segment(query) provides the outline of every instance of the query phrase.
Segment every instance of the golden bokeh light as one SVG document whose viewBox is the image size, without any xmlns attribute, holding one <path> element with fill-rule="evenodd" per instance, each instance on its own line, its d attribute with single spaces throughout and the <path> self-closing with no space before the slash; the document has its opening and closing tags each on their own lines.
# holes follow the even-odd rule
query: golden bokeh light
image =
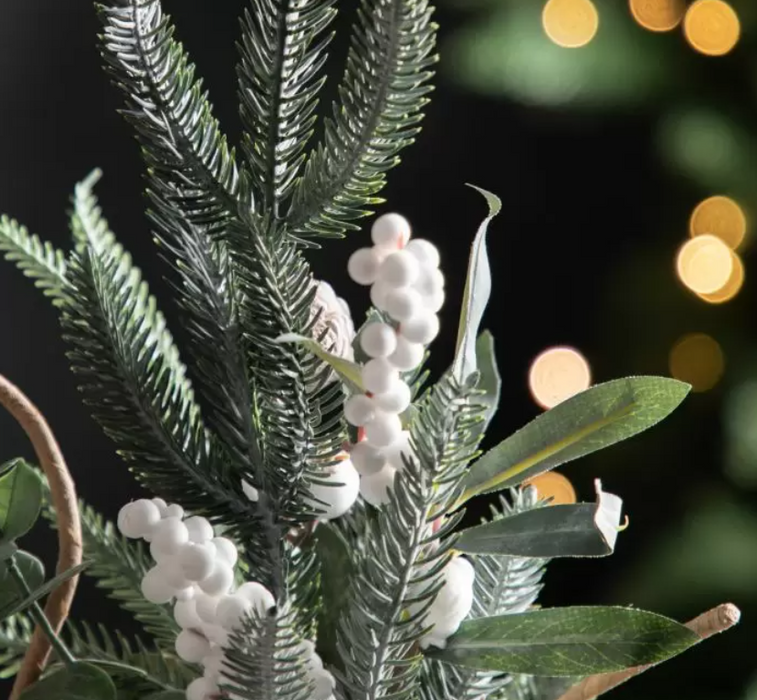
<svg viewBox="0 0 757 700">
<path fill-rule="evenodd" d="M 656 32 L 670 31 L 679 25 L 684 15 L 686 8 L 684 0 L 629 0 L 630 11 L 637 23 L 646 29 Z"/>
<path fill-rule="evenodd" d="M 722 289 L 728 282 L 733 271 L 734 263 L 731 249 L 719 238 L 710 234 L 704 234 L 686 241 L 679 250 L 676 261 L 676 269 L 679 277 L 685 286 L 697 294 L 712 294 Z"/>
<path fill-rule="evenodd" d="M 671 351 L 670 358 L 670 370 L 673 377 L 692 385 L 692 390 L 696 392 L 702 392 L 712 389 L 718 382 L 723 375 L 725 364 L 723 352 L 719 344 L 710 336 L 700 333 L 694 333 L 682 337 L 675 345 Z"/>
<path fill-rule="evenodd" d="M 747 220 L 744 212 L 737 202 L 728 197 L 719 195 L 707 198 L 698 204 L 693 211 L 689 223 L 689 234 L 693 237 L 705 234 L 711 234 L 723 240 L 731 249 L 736 250 L 744 240 L 747 233 Z"/>
<path fill-rule="evenodd" d="M 688 9 L 684 18 L 684 33 L 687 40 L 693 48 L 703 54 L 710 56 L 723 56 L 733 49 L 739 39 L 741 30 L 739 18 L 733 8 L 723 0 L 696 0 Z"/>
<path fill-rule="evenodd" d="M 572 484 L 566 477 L 559 473 L 554 471 L 550 471 L 539 475 L 525 481 L 524 485 L 534 486 L 536 488 L 539 498 L 544 500 L 551 499 L 550 505 L 563 505 L 572 504 L 577 502 L 577 494 Z"/>
<path fill-rule="evenodd" d="M 554 347 L 543 352 L 533 361 L 529 373 L 529 387 L 532 395 L 537 404 L 546 409 L 551 408 L 568 398 L 588 388 L 591 383 L 591 374 L 588 362 L 579 352 L 572 348 L 566 347 Z"/>
<path fill-rule="evenodd" d="M 732 252 L 733 269 L 727 282 L 722 288 L 711 294 L 699 294 L 698 296 L 703 300 L 712 304 L 720 304 L 731 300 L 738 294 L 744 284 L 745 276 L 745 271 L 743 263 L 738 253 Z"/>
<path fill-rule="evenodd" d="M 584 46 L 590 42 L 596 34 L 599 24 L 599 16 L 592 0 L 548 0 L 543 10 L 542 17 L 542 22 L 544 30 L 549 39 L 559 46 L 566 48 L 576 48 Z"/>
</svg>

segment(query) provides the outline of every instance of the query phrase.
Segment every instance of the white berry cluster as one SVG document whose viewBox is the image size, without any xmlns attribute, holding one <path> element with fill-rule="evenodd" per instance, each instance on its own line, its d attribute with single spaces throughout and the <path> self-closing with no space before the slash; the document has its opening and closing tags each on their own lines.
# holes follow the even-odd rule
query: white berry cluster
<svg viewBox="0 0 757 700">
<path fill-rule="evenodd" d="M 375 506 L 385 503 L 396 473 L 404 467 L 402 453 L 409 455 L 408 433 L 402 430 L 400 415 L 411 403 L 411 388 L 401 379 L 400 372 L 415 369 L 422 361 L 426 347 L 439 333 L 439 320 L 437 314 L 444 302 L 444 278 L 439 269 L 440 255 L 434 244 L 421 239 L 410 240 L 410 226 L 405 218 L 397 214 L 387 214 L 376 219 L 371 231 L 373 247 L 358 249 L 348 260 L 349 276 L 360 285 L 371 286 L 370 294 L 373 305 L 391 319 L 391 323 L 372 322 L 362 330 L 359 340 L 362 350 L 370 359 L 362 368 L 362 380 L 366 393 L 351 396 L 345 404 L 345 416 L 348 422 L 363 429 L 365 438 L 352 447 L 350 455 L 354 466 L 361 475 L 360 492 L 364 499 Z"/>
<path fill-rule="evenodd" d="M 224 658 L 224 649 L 230 633 L 239 627 L 252 610 L 263 616 L 276 605 L 272 593 L 258 582 L 246 582 L 234 590 L 234 569 L 238 556 L 237 548 L 229 539 L 215 536 L 214 529 L 208 520 L 199 516 L 184 517 L 184 509 L 178 504 L 168 505 L 162 498 L 136 500 L 123 507 L 118 516 L 118 528 L 124 536 L 149 542 L 151 555 L 157 564 L 142 577 L 142 592 L 146 599 L 157 604 L 165 604 L 175 599 L 174 618 L 182 630 L 177 637 L 175 645 L 177 655 L 187 662 L 201 664 L 205 674 L 191 683 L 187 689 L 187 700 L 206 700 L 218 692 Z M 309 664 L 315 685 L 323 689 L 330 681 L 329 692 L 314 700 L 326 700 L 331 693 L 334 678 L 322 668 L 315 674 L 320 659 L 310 659 Z"/>
</svg>

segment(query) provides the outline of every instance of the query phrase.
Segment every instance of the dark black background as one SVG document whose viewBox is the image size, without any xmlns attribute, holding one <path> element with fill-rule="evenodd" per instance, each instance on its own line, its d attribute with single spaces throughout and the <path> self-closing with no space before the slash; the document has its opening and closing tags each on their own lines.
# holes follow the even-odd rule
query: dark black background
<svg viewBox="0 0 757 700">
<path fill-rule="evenodd" d="M 591 361 L 595 382 L 640 373 L 666 374 L 669 345 L 679 335 L 710 322 L 713 309 L 701 309 L 672 279 L 670 263 L 682 233 L 667 227 L 659 211 L 668 197 L 683 211 L 695 201 L 684 185 L 670 184 L 661 171 L 651 140 L 653 114 L 642 113 L 611 117 L 573 116 L 473 96 L 445 79 L 443 70 L 418 143 L 406 151 L 385 192 L 389 209 L 408 215 L 418 235 L 432 239 L 441 248 L 449 288 L 441 335 L 433 347 L 432 368 L 439 373 L 451 359 L 469 246 L 485 210 L 483 200 L 463 183 L 471 182 L 500 194 L 505 207 L 489 233 L 495 290 L 485 323 L 495 334 L 504 385 L 502 404 L 488 442 L 500 440 L 539 412 L 527 393 L 526 374 L 530 360 L 547 345 L 567 343 L 579 347 Z M 170 319 L 175 316 L 143 212 L 141 161 L 129 128 L 116 113 L 120 98 L 101 70 L 94 40 L 98 27 L 91 4 L 83 0 L 2 0 L 0 7 L 0 208 L 60 247 L 68 246 L 66 210 L 73 185 L 96 166 L 106 173 L 97 191 L 113 228 L 144 271 Z M 606 488 L 624 496 L 632 524 L 611 560 L 555 562 L 547 576 L 543 604 L 634 603 L 633 592 L 622 587 L 625 572 L 639 562 L 660 534 L 694 503 L 728 487 L 720 475 L 718 393 L 692 397 L 669 421 L 628 445 L 620 446 L 566 469 L 585 499 L 592 497 L 592 478 L 601 474 Z M 44 412 L 58 436 L 82 496 L 110 516 L 139 490 L 79 401 L 50 304 L 9 263 L 0 269 L 0 371 L 24 389 Z M 234 73 L 237 20 L 246 0 L 165 0 L 209 90 L 219 118 L 232 141 L 238 140 Z M 615 698 L 735 698 L 757 664 L 733 653 L 750 643 L 745 631 L 694 651 L 617 692 Z M 369 240 L 365 231 L 326 245 L 311 257 L 317 275 L 328 279 L 351 304 L 358 319 L 367 305 L 367 295 L 346 277 L 347 255 Z M 128 625 L 125 618 L 85 581 L 76 604 L 77 616 Z M 20 430 L 0 414 L 0 459 L 32 454 Z M 659 611 L 687 619 L 720 600 L 690 600 L 682 590 L 679 603 Z M 725 315 L 744 323 L 754 293 L 749 284 Z M 27 543 L 53 567 L 54 541 L 38 532 Z M 438 13 L 443 38 L 465 18 L 443 8 Z M 345 55 L 344 36 L 334 44 L 331 68 L 337 78 Z M 345 11 L 339 25 L 346 30 L 352 14 Z"/>
</svg>

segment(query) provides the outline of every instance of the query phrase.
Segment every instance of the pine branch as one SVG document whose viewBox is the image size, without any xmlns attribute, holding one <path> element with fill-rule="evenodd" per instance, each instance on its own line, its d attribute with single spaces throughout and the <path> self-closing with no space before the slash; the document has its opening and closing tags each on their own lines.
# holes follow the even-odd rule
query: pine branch
<svg viewBox="0 0 757 700">
<path fill-rule="evenodd" d="M 252 0 L 252 13 L 246 11 L 242 26 L 243 34 L 240 46 L 241 61 L 238 67 L 240 110 L 245 132 L 242 145 L 249 165 L 252 186 L 261 190 L 262 209 L 278 219 L 280 204 L 288 195 L 304 161 L 303 152 L 315 125 L 318 94 L 326 79 L 320 75 L 326 59 L 326 48 L 333 34 L 322 36 L 336 14 L 335 0 Z"/>
<path fill-rule="evenodd" d="M 35 286 L 41 289 L 46 296 L 55 296 L 60 289 L 66 285 L 66 262 L 64 253 L 56 249 L 48 242 L 42 242 L 37 235 L 29 234 L 28 230 L 16 221 L 3 215 L 0 219 L 0 253 L 4 253 L 5 259 L 15 263 L 24 275 L 34 280 Z"/>
<path fill-rule="evenodd" d="M 391 500 L 365 526 L 367 531 L 363 551 L 357 553 L 356 571 L 349 593 L 349 609 L 340 622 L 339 648 L 351 697 L 361 700 L 373 700 L 380 697 L 407 698 L 414 694 L 421 663 L 417 643 L 422 634 L 423 618 L 440 585 L 439 573 L 448 560 L 454 538 L 448 536 L 459 520 L 459 516 L 449 517 L 436 534 L 432 532 L 431 521 L 444 513 L 459 492 L 459 482 L 466 464 L 475 450 L 475 439 L 472 430 L 480 415 L 480 407 L 470 405 L 471 388 L 459 386 L 449 374 L 426 395 L 411 428 L 411 443 L 417 458 L 406 461 L 405 470 L 398 474 Z M 418 607 L 414 613 L 409 613 L 410 604 Z"/>
<path fill-rule="evenodd" d="M 302 238 L 315 236 L 338 237 L 348 230 L 357 230 L 354 220 L 371 213 L 365 209 L 381 201 L 375 195 L 385 186 L 386 172 L 399 162 L 399 152 L 415 140 L 431 88 L 428 83 L 432 75 L 431 67 L 435 62 L 436 25 L 431 22 L 432 9 L 427 0 L 361 0 L 344 76 L 339 89 L 340 103 L 334 106 L 333 117 L 326 122 L 324 138 L 308 159 L 303 176 L 297 183 L 288 218 L 289 228 L 294 236 Z"/>
<path fill-rule="evenodd" d="M 0 679 L 7 679 L 13 677 L 17 672 L 30 643 L 34 626 L 30 619 L 22 613 L 0 620 Z"/>
</svg>

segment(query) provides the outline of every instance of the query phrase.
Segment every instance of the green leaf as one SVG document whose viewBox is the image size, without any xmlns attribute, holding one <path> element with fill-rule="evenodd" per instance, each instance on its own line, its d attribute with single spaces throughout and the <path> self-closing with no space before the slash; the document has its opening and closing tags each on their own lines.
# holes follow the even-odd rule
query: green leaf
<svg viewBox="0 0 757 700">
<path fill-rule="evenodd" d="M 572 607 L 539 610 L 466 621 L 449 641 L 445 650 L 436 649 L 426 652 L 429 656 L 455 665 L 485 670 L 530 674 L 540 676 L 584 676 L 621 670 L 637 666 L 661 662 L 686 650 L 701 640 L 697 634 L 675 621 L 653 613 L 623 607 Z"/>
<path fill-rule="evenodd" d="M 480 396 L 476 397 L 476 402 L 486 404 L 487 409 L 484 415 L 484 420 L 480 428 L 481 433 L 485 432 L 493 417 L 498 409 L 500 399 L 502 382 L 496 359 L 494 336 L 486 329 L 479 336 L 476 343 L 476 358 L 479 374 L 479 380 L 477 388 L 483 392 Z"/>
<path fill-rule="evenodd" d="M 2 473 L 0 477 L 0 543 L 11 541 L 19 538 L 31 529 L 38 517 L 42 501 L 42 488 L 40 480 L 33 469 L 22 460 L 18 459 L 9 464 L 3 466 Z"/>
<path fill-rule="evenodd" d="M 481 321 L 491 293 L 491 271 L 485 244 L 489 222 L 501 211 L 501 202 L 499 198 L 487 191 L 470 185 L 485 197 L 489 208 L 489 214 L 480 226 L 473 243 L 464 293 L 461 316 L 459 325 L 455 360 L 453 364 L 453 374 L 461 384 L 472 373 L 477 370 L 476 349 L 476 339 Z"/>
<path fill-rule="evenodd" d="M 13 542 L 7 542 L 0 545 L 0 562 L 4 561 L 8 559 L 14 555 L 18 550 L 17 545 Z"/>
<path fill-rule="evenodd" d="M 275 341 L 279 343 L 299 343 L 320 359 L 330 365 L 337 373 L 340 377 L 352 390 L 362 392 L 364 391 L 362 384 L 361 371 L 359 365 L 327 351 L 317 342 L 313 339 L 294 333 L 289 333 L 279 336 Z"/>
<path fill-rule="evenodd" d="M 80 573 L 90 565 L 90 562 L 84 562 L 76 566 L 70 568 L 41 585 L 39 584 L 32 586 L 27 578 L 27 583 L 32 590 L 31 594 L 16 602 L 12 602 L 7 609 L 3 608 L 0 604 L 0 617 L 5 617 L 16 614 L 24 610 L 57 588 L 64 582 Z"/>
<path fill-rule="evenodd" d="M 619 379 L 598 385 L 566 400 L 538 417 L 477 460 L 472 466 L 464 482 L 465 491 L 456 505 L 460 505 L 474 496 L 511 487 L 548 470 L 619 442 L 639 433 L 654 425 L 672 412 L 683 400 L 690 390 L 689 385 L 672 379 L 648 376 Z"/>
<path fill-rule="evenodd" d="M 103 671 L 91 664 L 78 662 L 63 668 L 42 679 L 22 693 L 22 700 L 116 700 L 116 688 L 109 676 Z"/>
<path fill-rule="evenodd" d="M 601 483 L 597 479 L 597 504 L 585 503 L 548 506 L 519 513 L 478 526 L 463 530 L 455 548 L 466 553 L 515 556 L 528 558 L 585 557 L 607 556 L 613 552 L 619 530 L 622 501 L 618 496 L 601 491 Z"/>
<path fill-rule="evenodd" d="M 0 562 L 0 618 L 4 618 L 13 614 L 13 608 L 23 599 L 24 595 L 8 569 L 8 561 Z M 25 551 L 18 551 L 14 556 L 13 560 L 20 571 L 30 589 L 36 589 L 44 583 L 44 568 L 40 560 Z"/>
</svg>

